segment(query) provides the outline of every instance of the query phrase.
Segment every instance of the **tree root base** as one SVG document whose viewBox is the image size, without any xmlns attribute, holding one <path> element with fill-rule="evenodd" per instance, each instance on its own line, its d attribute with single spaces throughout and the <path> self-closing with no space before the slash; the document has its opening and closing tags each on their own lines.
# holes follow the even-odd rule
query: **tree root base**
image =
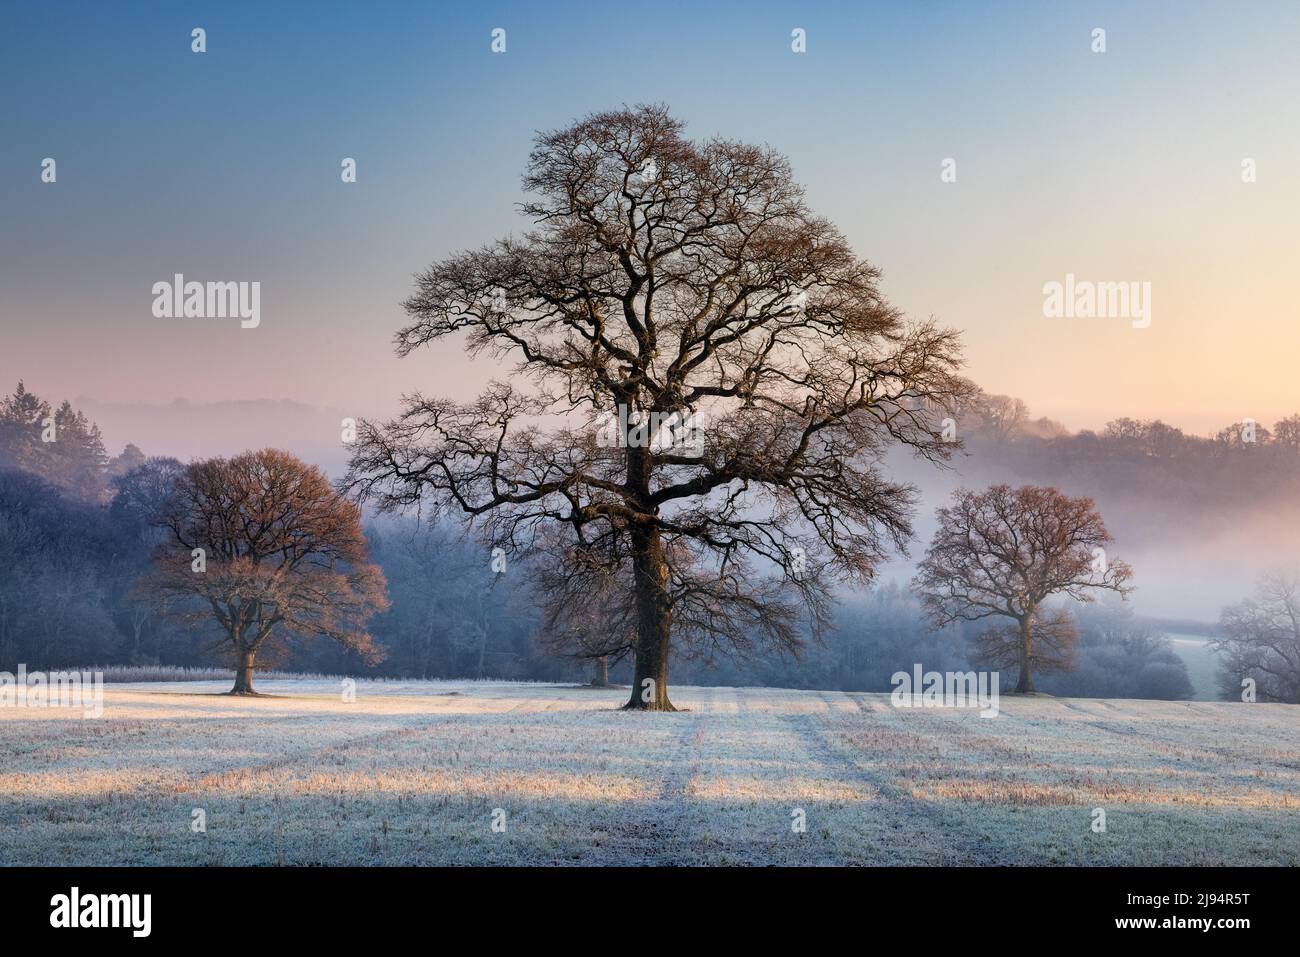
<svg viewBox="0 0 1300 957">
<path fill-rule="evenodd" d="M 637 701 L 637 702 L 629 702 L 622 706 L 620 710 L 635 711 L 662 712 L 670 712 L 675 713 L 680 711 L 690 709 L 679 709 L 670 703 L 662 705 Z"/>
</svg>

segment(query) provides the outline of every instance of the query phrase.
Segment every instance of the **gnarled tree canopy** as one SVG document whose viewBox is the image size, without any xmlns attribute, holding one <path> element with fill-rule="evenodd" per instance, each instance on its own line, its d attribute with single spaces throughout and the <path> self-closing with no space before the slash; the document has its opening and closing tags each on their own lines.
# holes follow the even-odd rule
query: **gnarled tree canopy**
<svg viewBox="0 0 1300 957">
<path fill-rule="evenodd" d="M 375 662 L 381 655 L 364 625 L 372 615 L 387 608 L 383 573 L 369 559 L 358 507 L 338 493 L 321 470 L 277 449 L 193 462 L 177 474 L 156 521 L 166 534 L 156 547 L 152 573 L 142 582 L 145 593 L 169 601 L 172 613 L 196 622 L 209 621 L 219 626 L 217 645 L 229 654 L 238 671 L 232 693 L 252 694 L 256 656 L 276 643 L 291 638 L 327 637 Z"/>
<path fill-rule="evenodd" d="M 636 676 L 630 707 L 666 709 L 669 642 L 688 652 L 699 640 L 733 646 L 764 638 L 794 648 L 801 609 L 823 617 L 829 590 L 842 581 L 866 581 L 886 554 L 908 538 L 912 490 L 884 476 L 879 463 L 887 449 L 899 442 L 936 461 L 948 455 L 936 414 L 970 391 L 959 375 L 958 335 L 931 322 L 908 322 L 881 296 L 878 270 L 856 255 L 836 227 L 810 210 L 785 158 L 770 148 L 720 139 L 692 141 L 664 107 L 646 106 L 598 114 L 538 138 L 524 179 L 530 230 L 436 263 L 421 274 L 405 307 L 412 321 L 395 336 L 399 355 L 461 335 L 468 353 L 517 362 L 511 383 L 496 383 L 474 403 L 412 394 L 395 422 L 362 424 L 346 488 L 389 509 L 418 503 L 458 513 L 480 527 L 492 544 L 526 560 L 545 529 L 564 531 L 570 572 L 621 580 L 634 607 Z"/>
<path fill-rule="evenodd" d="M 1106 554 L 1112 539 L 1091 499 L 1070 497 L 1053 488 L 1026 486 L 1015 489 L 1003 484 L 978 492 L 958 490 L 951 506 L 937 509 L 938 527 L 914 583 L 934 624 L 940 627 L 962 620 L 1009 619 L 984 631 L 977 639 L 977 651 L 990 665 L 1019 667 L 1018 692 L 1031 692 L 1033 671 L 1068 667 L 1078 634 L 1071 618 L 1058 608 L 1045 615 L 1039 611 L 1046 600 L 1055 595 L 1089 603 L 1098 589 L 1127 594 L 1131 570 L 1127 564 Z"/>
</svg>

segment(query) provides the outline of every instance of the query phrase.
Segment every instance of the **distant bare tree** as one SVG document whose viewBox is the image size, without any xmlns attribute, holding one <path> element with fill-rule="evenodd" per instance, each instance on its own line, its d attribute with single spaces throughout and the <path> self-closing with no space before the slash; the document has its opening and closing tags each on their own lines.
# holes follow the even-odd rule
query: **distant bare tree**
<svg viewBox="0 0 1300 957">
<path fill-rule="evenodd" d="M 1272 440 L 1272 434 L 1268 429 L 1257 423 L 1244 420 L 1232 424 L 1220 430 L 1215 436 L 1215 440 L 1221 449 L 1229 449 L 1234 450 L 1258 448 L 1270 444 Z"/>
<path fill-rule="evenodd" d="M 186 475 L 186 466 L 177 459 L 169 457 L 151 457 L 141 464 L 111 479 L 114 496 L 110 504 L 110 514 L 127 525 L 147 545 L 154 545 L 166 533 L 156 525 L 171 498 L 175 495 L 178 481 Z"/>
<path fill-rule="evenodd" d="M 1029 410 L 1025 402 L 1018 398 L 981 392 L 971 403 L 971 409 L 979 420 L 977 428 L 989 437 L 1001 441 L 1006 441 L 1017 436 L 1029 422 Z"/>
<path fill-rule="evenodd" d="M 1137 451 L 1149 458 L 1170 459 L 1178 456 L 1188 448 L 1188 438 L 1182 431 L 1159 420 L 1136 420 L 1127 416 L 1107 422 L 1103 435 L 1106 439 L 1120 448 L 1122 454 Z"/>
<path fill-rule="evenodd" d="M 254 694 L 253 673 L 258 652 L 289 637 L 327 636 L 372 661 L 380 656 L 364 626 L 369 617 L 387 606 L 383 573 L 369 561 L 357 506 L 338 494 L 321 471 L 280 450 L 264 450 L 192 463 L 177 478 L 158 522 L 169 534 L 156 550 L 152 572 L 143 587 L 158 598 L 171 599 L 169 610 L 192 621 L 216 620 L 223 636 L 216 645 L 231 654 L 238 673 L 231 694 Z"/>
<path fill-rule="evenodd" d="M 550 653 L 592 661 L 595 667 L 592 685 L 608 686 L 608 666 L 634 654 L 637 635 L 637 613 L 635 595 L 630 578 L 593 559 L 586 550 L 567 547 L 559 541 L 531 563 L 531 581 L 541 614 L 538 630 L 539 645 Z"/>
<path fill-rule="evenodd" d="M 1226 694 L 1235 698 L 1242 693 L 1244 679 L 1254 679 L 1258 700 L 1300 703 L 1300 578 L 1294 575 L 1272 574 L 1260 581 L 1256 596 L 1224 609 L 1221 616 L 1222 635 L 1213 644 L 1224 660 L 1221 686 Z"/>
<path fill-rule="evenodd" d="M 1142 421 L 1125 416 L 1110 421 L 1105 424 L 1103 435 L 1108 439 L 1115 441 L 1125 441 L 1138 444 L 1144 437 L 1148 426 Z"/>
<path fill-rule="evenodd" d="M 1054 488 L 994 486 L 980 493 L 958 489 L 952 506 L 937 509 L 939 525 L 914 584 L 935 626 L 942 627 L 960 620 L 1009 619 L 1008 625 L 991 627 L 977 639 L 977 650 L 987 662 L 998 667 L 1018 666 L 1017 692 L 1033 692 L 1032 671 L 1068 667 L 1077 632 L 1065 612 L 1041 610 L 1042 603 L 1054 594 L 1090 602 L 1098 589 L 1127 594 L 1131 570 L 1124 562 L 1106 557 L 1105 548 L 1112 540 L 1090 498 L 1070 498 Z"/>
<path fill-rule="evenodd" d="M 523 185 L 534 196 L 521 209 L 536 224 L 529 232 L 436 263 L 423 273 L 405 307 L 413 322 L 396 335 L 399 355 L 463 334 L 469 353 L 518 359 L 516 385 L 496 384 L 471 405 L 413 395 L 396 422 L 363 424 L 345 488 L 388 509 L 418 504 L 461 513 L 495 546 L 525 557 L 545 527 L 563 528 L 583 561 L 621 579 L 633 595 L 636 623 L 634 684 L 628 708 L 672 710 L 667 689 L 670 648 L 689 654 L 699 642 L 739 649 L 758 639 L 794 648 L 801 608 L 823 623 L 835 583 L 868 580 L 890 547 L 908 538 L 912 490 L 883 476 L 878 466 L 888 448 L 899 443 L 934 461 L 950 454 L 933 414 L 970 390 L 958 374 L 958 335 L 928 322 L 909 324 L 881 296 L 876 268 L 856 256 L 835 226 L 810 212 L 785 158 L 770 149 L 721 139 L 690 141 L 664 107 L 646 106 L 598 114 L 538 138 Z"/>
<path fill-rule="evenodd" d="M 1293 414 L 1275 422 L 1273 430 L 1273 443 L 1292 451 L 1300 451 L 1300 414 Z"/>
</svg>

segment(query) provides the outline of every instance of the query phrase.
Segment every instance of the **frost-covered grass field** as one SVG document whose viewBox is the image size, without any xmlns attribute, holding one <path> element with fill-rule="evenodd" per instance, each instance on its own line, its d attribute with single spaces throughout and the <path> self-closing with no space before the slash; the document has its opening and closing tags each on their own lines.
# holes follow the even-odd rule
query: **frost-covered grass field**
<svg viewBox="0 0 1300 957">
<path fill-rule="evenodd" d="M 0 860 L 7 864 L 876 864 L 1300 864 L 1300 706 L 1002 697 L 1000 716 L 990 719 L 962 709 L 893 709 L 887 695 L 720 688 L 673 688 L 678 714 L 635 714 L 616 711 L 628 692 L 533 684 L 454 682 L 358 682 L 355 703 L 343 703 L 336 681 L 262 681 L 263 699 L 220 697 L 226 682 L 113 685 L 106 690 L 104 718 L 82 721 L 79 711 L 0 708 Z M 1106 833 L 1092 832 L 1093 808 L 1106 809 Z M 190 829 L 196 807 L 206 812 L 206 833 Z M 802 809 L 807 831 L 795 833 L 792 814 Z M 503 833 L 491 828 L 495 809 L 505 811 Z"/>
</svg>

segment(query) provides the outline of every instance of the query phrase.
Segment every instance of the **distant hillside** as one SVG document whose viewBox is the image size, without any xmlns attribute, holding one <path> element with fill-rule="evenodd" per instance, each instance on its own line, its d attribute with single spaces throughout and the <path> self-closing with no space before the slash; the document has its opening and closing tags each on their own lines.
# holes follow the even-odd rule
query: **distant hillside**
<svg viewBox="0 0 1300 957">
<path fill-rule="evenodd" d="M 324 408 L 287 400 L 257 400 L 198 403 L 179 398 L 167 404 L 111 403 L 80 396 L 74 404 L 100 427 L 108 447 L 113 450 L 130 441 L 148 454 L 172 456 L 185 461 L 200 457 L 234 454 L 249 449 L 272 447 L 292 450 L 296 455 L 336 476 L 346 467 L 347 453 L 341 441 L 341 420 L 347 416 L 361 417 L 365 414 Z"/>
</svg>

